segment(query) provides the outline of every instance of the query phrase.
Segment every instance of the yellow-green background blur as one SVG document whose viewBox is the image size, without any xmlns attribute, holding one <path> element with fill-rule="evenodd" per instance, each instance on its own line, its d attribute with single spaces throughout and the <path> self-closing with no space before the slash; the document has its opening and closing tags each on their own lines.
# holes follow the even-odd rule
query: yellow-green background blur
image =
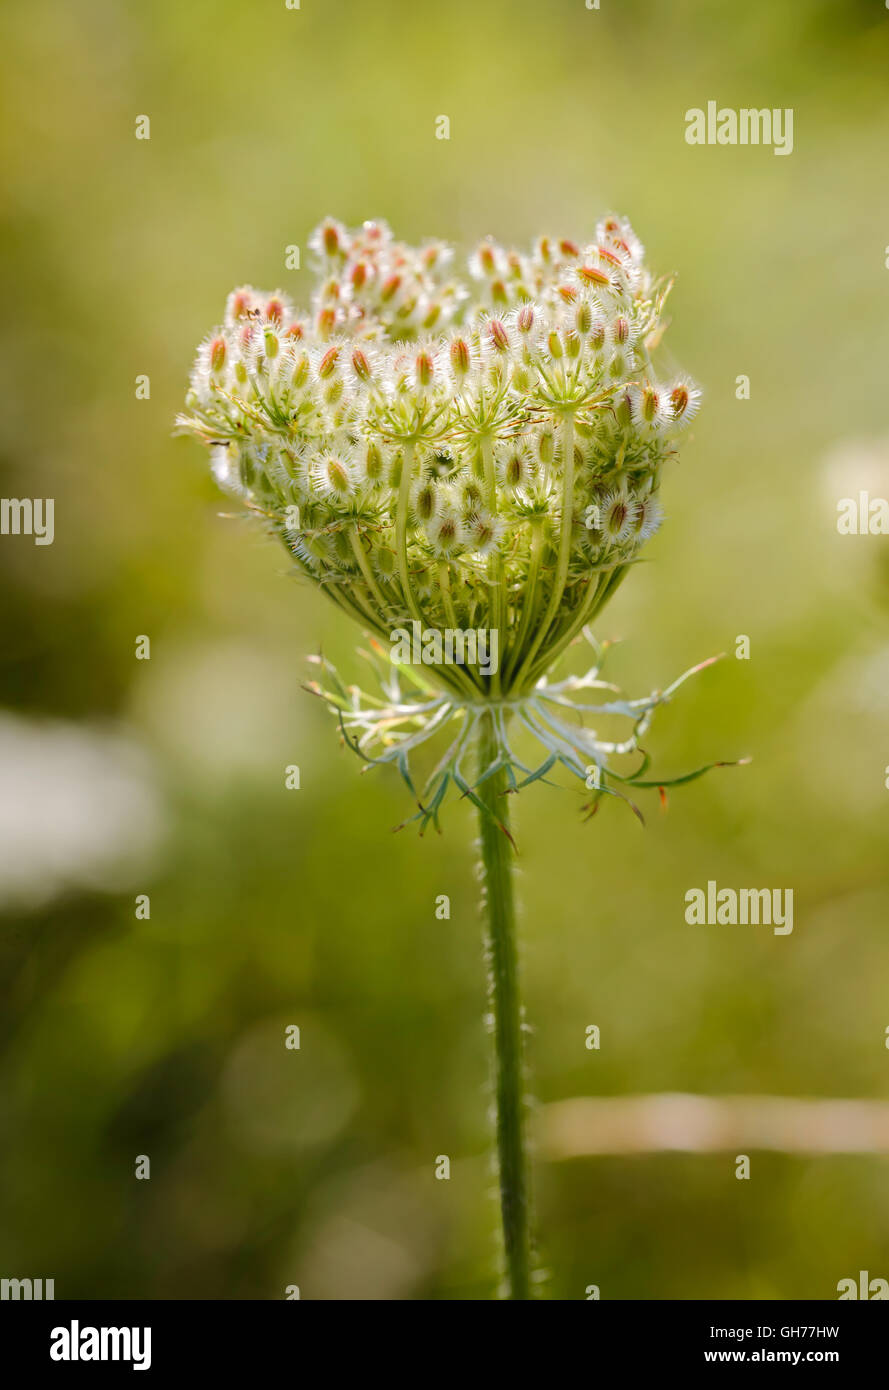
<svg viewBox="0 0 889 1390">
<path fill-rule="evenodd" d="M 380 216 L 408 241 L 438 234 L 465 249 L 485 233 L 522 245 L 542 230 L 584 238 L 611 208 L 630 216 L 657 271 L 678 271 L 665 354 L 703 383 L 706 403 L 664 488 L 668 522 L 602 619 L 598 635 L 623 638 L 612 671 L 638 695 L 714 652 L 730 653 L 660 715 L 648 743 L 665 775 L 716 757 L 755 759 L 672 793 L 666 815 L 651 801 L 645 831 L 616 802 L 582 825 L 577 793 L 533 786 L 519 800 L 523 951 L 534 1094 L 540 1106 L 569 1097 L 662 1091 L 883 1098 L 889 1090 L 888 792 L 889 580 L 885 537 L 837 535 L 836 501 L 863 488 L 888 498 L 889 14 L 881 0 L 728 3 L 585 0 L 301 0 L 189 0 L 6 4 L 0 22 L 4 184 L 0 438 L 6 467 L 3 495 L 55 498 L 55 544 L 3 536 L 1 763 L 3 801 L 0 1274 L 56 1278 L 56 1297 L 279 1298 L 295 1283 L 305 1298 L 487 1298 L 497 1272 L 482 968 L 471 815 L 454 802 L 441 837 L 389 832 L 410 807 L 395 773 L 360 774 L 322 708 L 300 689 L 319 644 L 355 677 L 354 632 L 318 595 L 283 576 L 287 557 L 221 506 L 197 444 L 170 436 L 196 345 L 238 282 L 308 295 L 309 274 L 284 270 L 284 254 L 330 212 L 350 224 Z M 755 1154 L 750 1182 L 735 1180 L 733 1154 L 537 1161 L 537 1208 L 550 1297 L 577 1299 L 595 1282 L 605 1298 L 835 1297 L 837 1281 L 862 1269 L 889 1278 L 889 1159 Z M 705 883 L 794 889 L 795 931 L 685 925 L 684 894 Z M 685 111 L 718 105 L 794 108 L 794 152 L 685 144 Z M 287 1023 L 301 1026 L 301 1051 L 284 1050 Z M 433 1177 L 438 1154 L 451 1156 L 450 1182 Z M 601 1051 L 584 1048 L 587 1024 L 601 1027 Z M 301 766 L 301 790 L 283 788 L 289 763 Z M 137 1155 L 151 1157 L 151 1181 L 135 1180 Z M 750 636 L 750 661 L 733 659 L 738 634 Z M 433 138 L 437 115 L 450 116 L 451 140 Z M 134 138 L 137 116 L 150 116 L 151 141 Z M 134 659 L 140 634 L 151 637 L 151 661 Z M 450 895 L 450 921 L 435 919 L 438 894 Z M 150 894 L 150 921 L 134 916 L 139 893 Z M 150 376 L 150 400 L 136 399 L 137 375 Z"/>
</svg>

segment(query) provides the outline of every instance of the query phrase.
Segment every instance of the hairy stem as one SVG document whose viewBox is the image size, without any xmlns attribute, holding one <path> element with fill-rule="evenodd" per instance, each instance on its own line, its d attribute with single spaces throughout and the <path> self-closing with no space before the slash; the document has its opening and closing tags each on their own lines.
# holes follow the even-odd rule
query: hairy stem
<svg viewBox="0 0 889 1390">
<path fill-rule="evenodd" d="M 505 774 L 500 770 L 477 787 L 477 794 L 486 809 L 479 812 L 490 1003 L 493 1020 L 497 1159 L 508 1298 L 520 1301 L 531 1298 L 531 1259 L 530 1208 L 523 1067 L 523 1015 L 519 987 L 514 886 L 513 848 L 507 835 L 508 817 Z M 479 754 L 479 769 L 482 776 L 498 755 L 493 713 L 488 711 L 482 721 Z"/>
</svg>

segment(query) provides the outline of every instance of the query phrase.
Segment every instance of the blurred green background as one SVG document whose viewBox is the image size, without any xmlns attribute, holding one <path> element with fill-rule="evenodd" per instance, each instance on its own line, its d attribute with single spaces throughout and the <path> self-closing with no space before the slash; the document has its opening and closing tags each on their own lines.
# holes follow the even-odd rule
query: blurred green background
<svg viewBox="0 0 889 1390">
<path fill-rule="evenodd" d="M 466 248 L 486 233 L 523 245 L 542 230 L 584 237 L 610 208 L 630 215 L 657 271 L 678 271 L 666 352 L 704 384 L 706 404 L 664 489 L 669 521 L 603 618 L 599 636 L 622 638 L 612 671 L 636 695 L 716 651 L 730 653 L 661 714 L 648 741 L 665 775 L 716 757 L 755 759 L 675 792 L 644 831 L 614 803 L 582 825 L 577 794 L 535 786 L 518 803 L 524 967 L 537 1114 L 566 1097 L 663 1091 L 883 1098 L 889 1081 L 886 813 L 889 567 L 884 537 L 837 535 L 836 501 L 864 489 L 889 498 L 887 402 L 889 14 L 881 0 L 719 2 L 451 0 L 449 4 L 191 1 L 9 3 L 0 18 L 0 102 L 6 191 L 2 346 L 4 496 L 55 497 L 55 544 L 2 536 L 0 1080 L 0 1274 L 56 1278 L 56 1297 L 279 1298 L 295 1283 L 305 1298 L 487 1298 L 497 1271 L 480 936 L 470 814 L 455 803 L 441 838 L 389 833 L 409 808 L 396 774 L 362 776 L 322 708 L 300 690 L 318 644 L 356 675 L 352 630 L 319 596 L 283 577 L 282 553 L 224 511 L 196 444 L 170 437 L 197 341 L 219 318 L 226 291 L 242 281 L 306 296 L 310 278 L 283 265 L 323 215 L 386 218 L 406 240 L 438 234 Z M 885 1157 L 754 1155 L 751 1181 L 736 1181 L 733 1154 L 547 1159 L 544 1139 L 535 1172 L 547 1295 L 576 1300 L 594 1282 L 606 1298 L 835 1298 L 837 1281 L 861 1270 L 889 1278 L 889 1187 Z M 794 888 L 795 932 L 685 925 L 684 892 L 712 878 L 721 885 Z M 713 99 L 725 106 L 793 107 L 795 150 L 686 145 L 685 111 Z M 300 1025 L 301 1051 L 284 1050 L 285 1025 Z M 283 788 L 288 763 L 301 766 L 301 790 Z M 451 1181 L 434 1180 L 438 1154 L 451 1156 Z M 134 139 L 137 116 L 151 116 L 151 141 Z M 584 1047 L 587 1024 L 601 1027 L 601 1051 Z M 433 138 L 438 114 L 451 117 L 450 141 Z M 151 1157 L 151 1181 L 134 1178 L 137 1155 Z M 135 917 L 135 895 L 150 894 L 150 921 Z M 733 659 L 738 634 L 750 636 L 750 660 Z M 450 921 L 435 918 L 438 894 L 451 896 Z M 141 634 L 151 637 L 151 660 L 134 659 Z M 136 399 L 137 375 L 150 376 L 150 400 Z"/>
</svg>

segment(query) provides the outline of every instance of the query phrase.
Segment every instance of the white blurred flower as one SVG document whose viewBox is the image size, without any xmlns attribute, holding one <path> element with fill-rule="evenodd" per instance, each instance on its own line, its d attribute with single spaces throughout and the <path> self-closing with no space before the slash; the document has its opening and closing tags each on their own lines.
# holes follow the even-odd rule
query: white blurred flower
<svg viewBox="0 0 889 1390">
<path fill-rule="evenodd" d="M 120 892 L 145 879 L 159 847 L 165 818 L 147 754 L 127 734 L 58 721 L 27 720 L 5 711 L 0 717 L 0 906 L 36 908 L 67 890 Z"/>
</svg>

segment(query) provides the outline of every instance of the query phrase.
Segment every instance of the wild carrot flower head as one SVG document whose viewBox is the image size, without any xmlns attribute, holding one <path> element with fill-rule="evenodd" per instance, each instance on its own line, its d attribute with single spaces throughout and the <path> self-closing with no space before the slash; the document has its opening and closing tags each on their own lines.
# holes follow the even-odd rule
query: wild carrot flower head
<svg viewBox="0 0 889 1390">
<path fill-rule="evenodd" d="M 609 216 L 588 242 L 541 237 L 526 254 L 485 239 L 470 255 L 465 277 L 455 275 L 450 248 L 435 240 L 414 248 L 397 241 L 383 222 L 350 231 L 330 218 L 310 238 L 317 270 L 310 310 L 297 311 L 286 294 L 239 288 L 228 297 L 223 323 L 200 346 L 181 425 L 211 447 L 214 476 L 281 539 L 301 573 L 323 586 L 339 605 L 381 637 L 417 619 L 431 630 L 465 626 L 497 630 L 500 652 L 498 693 L 528 690 L 565 644 L 597 612 L 660 522 L 660 474 L 697 407 L 700 392 L 689 380 L 661 377 L 650 361 L 669 284 L 653 280 L 629 222 Z M 465 670 L 458 680 L 488 695 L 493 679 Z M 445 683 L 458 681 L 455 671 L 440 672 Z"/>
<path fill-rule="evenodd" d="M 638 239 L 626 219 L 609 215 L 588 241 L 542 237 L 525 253 L 484 239 L 458 276 L 449 247 L 435 240 L 414 248 L 395 240 L 385 223 L 369 222 L 355 232 L 328 218 L 312 235 L 316 284 L 308 310 L 297 310 L 285 293 L 238 288 L 228 298 L 222 324 L 200 345 L 180 426 L 209 446 L 213 473 L 288 549 L 296 570 L 385 644 L 409 630 L 429 647 L 434 672 L 412 673 L 381 644 L 383 703 L 345 687 L 326 662 L 330 686 L 322 692 L 365 757 L 396 762 L 408 781 L 407 753 L 458 717 L 460 733 L 438 768 L 420 818 L 433 820 L 450 779 L 475 799 L 462 770 L 462 754 L 475 742 L 478 720 L 496 720 L 497 764 L 532 781 L 558 760 L 600 795 L 608 790 L 608 755 L 632 753 L 657 704 L 677 685 L 643 700 L 579 706 L 568 696 L 599 685 L 598 664 L 584 677 L 548 685 L 546 675 L 561 652 L 589 626 L 661 523 L 661 474 L 698 407 L 700 391 L 688 378 L 664 375 L 652 364 L 670 282 L 652 279 Z M 513 715 L 548 752 L 537 771 L 524 767 L 510 749 L 505 722 Z M 628 739 L 605 741 L 583 727 L 584 714 L 622 715 L 633 723 Z M 436 656 L 447 633 L 461 636 L 453 654 Z M 484 642 L 485 659 L 466 647 L 465 634 Z M 578 716 L 570 721 L 556 708 L 567 704 Z"/>
</svg>

